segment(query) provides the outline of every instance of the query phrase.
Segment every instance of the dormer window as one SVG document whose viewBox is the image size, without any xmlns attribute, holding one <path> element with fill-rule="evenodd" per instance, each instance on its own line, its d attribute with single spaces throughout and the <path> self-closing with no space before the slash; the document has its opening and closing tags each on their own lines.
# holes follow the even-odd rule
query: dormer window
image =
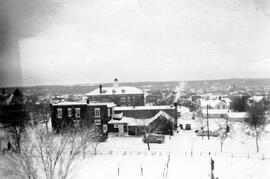
<svg viewBox="0 0 270 179">
<path fill-rule="evenodd" d="M 122 89 L 122 93 L 125 93 L 127 91 L 124 89 Z"/>
<path fill-rule="evenodd" d="M 114 95 L 116 92 L 116 90 L 113 89 L 112 92 Z"/>
</svg>

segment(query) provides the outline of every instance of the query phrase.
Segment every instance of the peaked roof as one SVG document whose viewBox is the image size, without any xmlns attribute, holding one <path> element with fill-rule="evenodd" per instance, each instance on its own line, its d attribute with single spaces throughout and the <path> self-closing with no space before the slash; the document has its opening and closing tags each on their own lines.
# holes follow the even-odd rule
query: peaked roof
<svg viewBox="0 0 270 179">
<path fill-rule="evenodd" d="M 165 112 L 163 111 L 159 111 L 156 115 L 150 118 L 146 119 L 138 119 L 130 117 L 125 117 L 125 116 L 120 120 L 116 120 L 112 119 L 107 123 L 112 124 L 121 124 L 125 123 L 129 125 L 127 126 L 147 126 L 154 121 L 160 117 L 164 117 L 165 119 L 171 121 L 169 122 L 174 122 L 175 119 Z"/>
<path fill-rule="evenodd" d="M 257 103 L 261 101 L 261 99 L 262 101 L 264 97 L 262 96 L 253 96 L 247 99 L 251 100 L 257 102 Z"/>
<path fill-rule="evenodd" d="M 223 100 L 216 99 L 214 100 L 201 100 L 201 105 L 202 107 L 206 107 L 208 105 L 212 107 L 215 107 L 216 106 L 220 103 L 222 103 L 226 105 L 229 105 L 229 101 L 227 100 L 225 100 L 221 99 Z"/>
</svg>

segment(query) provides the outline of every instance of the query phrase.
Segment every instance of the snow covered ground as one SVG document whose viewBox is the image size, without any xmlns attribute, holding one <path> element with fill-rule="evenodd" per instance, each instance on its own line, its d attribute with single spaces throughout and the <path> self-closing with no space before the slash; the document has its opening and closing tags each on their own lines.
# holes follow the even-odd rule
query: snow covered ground
<svg viewBox="0 0 270 179">
<path fill-rule="evenodd" d="M 119 155 L 114 154 L 110 155 L 98 155 L 87 159 L 83 161 L 76 167 L 73 168 L 75 172 L 71 178 L 77 178 L 84 179 L 93 178 L 97 179 L 110 178 L 142 178 L 157 179 L 166 178 L 173 179 L 177 178 L 194 179 L 210 179 L 210 160 L 208 156 L 182 156 L 171 154 L 168 168 L 166 168 L 168 159 L 168 155 L 160 155 L 159 153 L 153 154 L 150 152 L 139 154 L 135 153 L 131 154 Z M 247 179 L 251 178 L 262 179 L 269 179 L 270 173 L 268 169 L 270 162 L 270 160 L 255 159 L 249 158 L 241 158 L 219 157 L 212 156 L 215 162 L 215 169 L 214 173 L 216 177 L 224 179 Z"/>
<path fill-rule="evenodd" d="M 86 179 L 90 178 L 97 179 L 112 178 L 122 179 L 131 178 L 164 179 L 162 178 L 175 179 L 181 178 L 190 179 L 206 179 L 210 178 L 210 160 L 209 151 L 215 163 L 214 175 L 220 179 L 270 179 L 270 170 L 267 169 L 270 165 L 270 142 L 269 137 L 270 125 L 266 125 L 266 131 L 260 141 L 260 153 L 256 153 L 255 139 L 245 134 L 246 128 L 242 123 L 232 123 L 232 129 L 231 138 L 226 139 L 223 148 L 223 152 L 220 152 L 220 143 L 218 138 L 212 137 L 208 141 L 206 136 L 203 138 L 198 136 L 192 131 L 181 131 L 173 136 L 166 136 L 164 144 L 150 144 L 151 151 L 147 151 L 147 145 L 143 143 L 141 137 L 116 137 L 110 136 L 107 141 L 99 144 L 97 149 L 98 155 L 88 155 L 84 160 L 80 159 L 73 166 L 69 178 L 74 179 Z M 217 125 L 217 120 L 212 120 L 209 125 Z"/>
<path fill-rule="evenodd" d="M 261 152 L 258 154 L 256 153 L 255 140 L 254 138 L 245 134 L 245 126 L 239 123 L 234 123 L 233 128 L 234 132 L 231 138 L 227 139 L 224 144 L 223 153 L 220 152 L 220 144 L 218 138 L 211 137 L 209 141 L 206 137 L 202 138 L 195 135 L 194 131 L 182 131 L 172 137 L 166 136 L 165 144 L 150 144 L 151 151 L 147 151 L 147 145 L 143 143 L 141 137 L 110 137 L 107 142 L 101 143 L 98 147 L 99 154 L 94 156 L 90 156 L 74 166 L 71 178 L 79 178 L 83 179 L 90 178 L 154 178 L 167 178 L 172 179 L 176 178 L 201 179 L 206 179 L 210 178 L 210 160 L 209 151 L 215 162 L 215 177 L 222 179 L 248 179 L 252 178 L 261 179 L 270 179 L 270 170 L 267 169 L 270 164 L 270 142 L 268 134 L 264 134 L 260 142 Z M 170 157 L 168 167 L 167 166 L 169 155 Z"/>
</svg>

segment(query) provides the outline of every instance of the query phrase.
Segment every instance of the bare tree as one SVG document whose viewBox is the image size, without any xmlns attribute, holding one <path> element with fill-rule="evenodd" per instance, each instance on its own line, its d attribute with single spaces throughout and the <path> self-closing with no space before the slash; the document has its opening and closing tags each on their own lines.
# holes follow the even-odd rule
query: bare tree
<svg viewBox="0 0 270 179">
<path fill-rule="evenodd" d="M 231 137 L 233 135 L 231 135 L 232 133 L 231 126 L 230 126 L 227 124 L 223 125 L 220 125 L 218 131 L 219 135 L 220 147 L 220 152 L 224 151 L 223 150 L 223 146 L 226 139 Z"/>
<path fill-rule="evenodd" d="M 96 153 L 97 148 L 101 135 L 97 133 L 94 127 L 89 127 L 76 130 L 69 130 L 66 133 L 56 134 L 49 132 L 44 128 L 37 128 L 29 130 L 25 133 L 27 134 L 21 148 L 21 153 L 13 153 L 5 156 L 5 158 L 1 161 L 6 164 L 1 169 L 7 166 L 9 167 L 4 172 L 10 176 L 18 176 L 15 178 L 24 178 L 33 179 L 40 178 L 53 179 L 55 178 L 66 179 L 72 168 L 73 163 L 82 156 L 85 157 L 85 153 L 88 148 L 93 145 L 95 146 L 94 151 Z"/>
<path fill-rule="evenodd" d="M 21 147 L 21 152 L 19 153 L 14 153 L 10 151 L 1 156 L 0 165 L 0 169 L 4 174 L 6 176 L 9 178 L 12 177 L 16 178 L 29 179 L 36 179 L 38 178 L 36 164 L 34 152 L 33 147 L 34 147 L 30 141 L 30 139 L 24 133 L 21 138 L 22 142 Z"/>
<path fill-rule="evenodd" d="M 198 126 L 201 128 L 199 129 L 203 131 L 204 130 L 205 122 L 203 116 L 202 110 L 197 110 L 196 115 L 197 116 L 196 120 L 198 124 Z M 203 139 L 203 134 L 202 136 L 202 141 Z"/>
<path fill-rule="evenodd" d="M 255 137 L 256 145 L 256 151 L 259 152 L 259 139 L 261 135 L 264 130 L 264 127 L 266 123 L 265 110 L 264 104 L 262 103 L 255 103 L 251 105 L 248 110 L 248 118 L 245 119 L 245 121 L 248 125 L 249 127 L 253 132 L 253 134 L 251 134 Z"/>
</svg>

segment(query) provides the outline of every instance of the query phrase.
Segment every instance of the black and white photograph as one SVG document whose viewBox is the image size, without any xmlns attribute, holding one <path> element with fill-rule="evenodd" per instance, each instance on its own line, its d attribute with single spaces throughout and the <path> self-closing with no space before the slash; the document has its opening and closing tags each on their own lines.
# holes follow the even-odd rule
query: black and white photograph
<svg viewBox="0 0 270 179">
<path fill-rule="evenodd" d="M 270 0 L 0 0 L 0 179 L 270 179 Z"/>
</svg>

